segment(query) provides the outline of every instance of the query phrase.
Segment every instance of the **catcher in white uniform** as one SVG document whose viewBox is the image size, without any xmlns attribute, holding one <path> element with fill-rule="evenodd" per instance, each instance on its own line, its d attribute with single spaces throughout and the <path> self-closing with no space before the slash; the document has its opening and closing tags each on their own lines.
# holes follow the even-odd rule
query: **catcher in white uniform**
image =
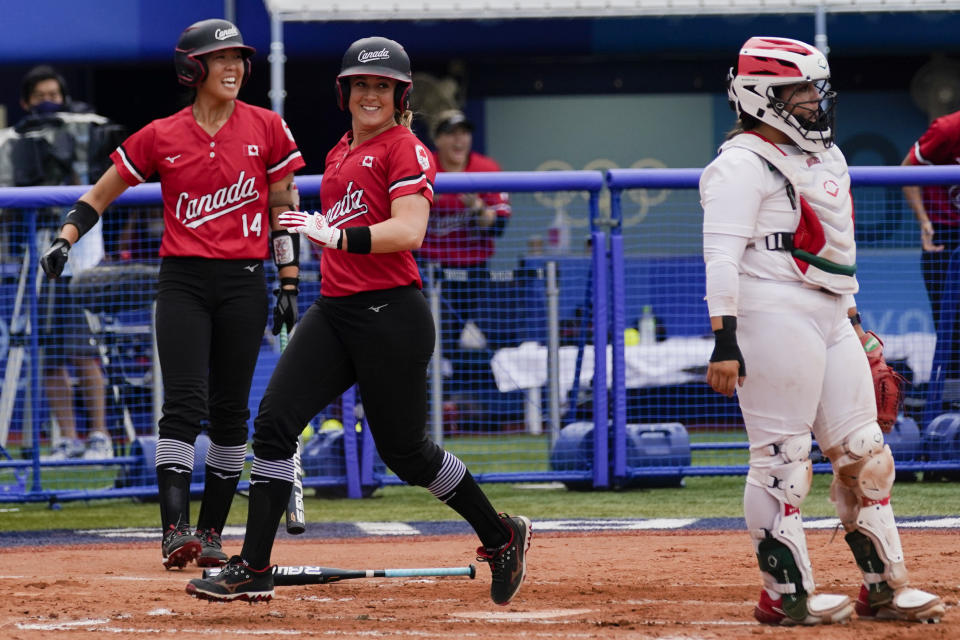
<svg viewBox="0 0 960 640">
<path fill-rule="evenodd" d="M 707 301 L 716 340 L 706 379 L 715 391 L 732 397 L 736 387 L 750 444 L 750 465 L 744 493 L 745 518 L 762 573 L 763 589 L 753 615 L 763 624 L 812 625 L 847 621 L 854 611 L 862 618 L 937 622 L 945 610 L 939 596 L 909 587 L 902 548 L 890 501 L 895 465 L 878 421 L 877 398 L 891 391 L 889 374 L 875 394 L 871 365 L 884 369 L 880 339 L 860 327 L 853 297 L 857 290 L 853 210 L 846 160 L 834 143 L 834 92 L 829 89 L 829 69 L 825 56 L 811 45 L 784 38 L 753 37 L 742 46 L 736 69 L 729 70 L 729 96 L 739 121 L 701 178 Z M 858 597 L 817 594 L 799 509 L 811 486 L 811 432 L 834 468 L 831 496 L 864 581 Z M 785 357 L 784 343 L 799 357 Z M 888 431 L 893 421 L 886 415 L 883 424 Z"/>
</svg>

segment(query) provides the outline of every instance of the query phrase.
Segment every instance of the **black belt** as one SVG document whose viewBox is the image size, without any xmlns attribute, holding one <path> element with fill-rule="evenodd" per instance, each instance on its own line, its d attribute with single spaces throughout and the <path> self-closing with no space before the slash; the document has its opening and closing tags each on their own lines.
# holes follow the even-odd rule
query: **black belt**
<svg viewBox="0 0 960 640">
<path fill-rule="evenodd" d="M 795 234 L 788 232 L 778 232 L 776 233 L 770 234 L 765 237 L 765 242 L 767 250 L 776 250 L 793 251 L 794 247 L 793 241 Z"/>
</svg>

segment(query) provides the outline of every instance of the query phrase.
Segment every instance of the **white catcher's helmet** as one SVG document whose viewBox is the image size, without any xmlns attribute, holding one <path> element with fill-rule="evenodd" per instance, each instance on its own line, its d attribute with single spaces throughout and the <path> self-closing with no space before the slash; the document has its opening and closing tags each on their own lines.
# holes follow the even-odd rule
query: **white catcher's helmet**
<svg viewBox="0 0 960 640">
<path fill-rule="evenodd" d="M 836 92 L 829 89 L 830 70 L 825 55 L 816 48 L 798 40 L 774 37 L 751 37 L 741 48 L 736 68 L 731 68 L 728 75 L 728 97 L 732 107 L 739 115 L 746 114 L 783 132 L 801 149 L 808 152 L 821 152 L 834 144 L 834 109 L 836 102 Z M 798 103 L 809 108 L 813 115 L 805 110 L 796 111 L 796 105 L 788 105 L 791 95 L 777 95 L 778 88 L 807 82 L 813 83 L 821 95 L 816 105 L 809 102 Z"/>
</svg>

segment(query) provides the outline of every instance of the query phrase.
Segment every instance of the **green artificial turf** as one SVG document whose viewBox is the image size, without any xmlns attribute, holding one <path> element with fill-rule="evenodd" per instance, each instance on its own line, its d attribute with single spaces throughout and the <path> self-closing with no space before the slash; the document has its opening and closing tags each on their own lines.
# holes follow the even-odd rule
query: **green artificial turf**
<svg viewBox="0 0 960 640">
<path fill-rule="evenodd" d="M 683 488 L 634 489 L 619 491 L 570 491 L 553 483 L 513 484 L 483 484 L 484 488 L 496 509 L 510 513 L 522 513 L 534 519 L 596 518 L 647 518 L 742 517 L 742 498 L 743 478 L 738 476 L 688 477 Z M 64 502 L 58 510 L 51 510 L 47 504 L 0 504 L 0 531 L 126 527 L 159 527 L 159 508 L 156 503 L 119 499 L 83 502 Z M 308 488 L 305 504 L 307 522 L 457 520 L 459 516 L 431 496 L 424 488 L 391 486 L 378 489 L 372 497 L 360 500 L 316 498 Z M 893 487 L 893 502 L 896 513 L 901 516 L 958 515 L 957 484 L 944 482 L 902 482 Z M 829 475 L 816 475 L 812 492 L 804 503 L 803 514 L 812 517 L 833 516 L 834 510 L 828 499 Z M 236 496 L 228 524 L 245 525 L 247 501 L 246 497 Z M 199 505 L 194 501 L 191 514 L 198 514 Z"/>
</svg>

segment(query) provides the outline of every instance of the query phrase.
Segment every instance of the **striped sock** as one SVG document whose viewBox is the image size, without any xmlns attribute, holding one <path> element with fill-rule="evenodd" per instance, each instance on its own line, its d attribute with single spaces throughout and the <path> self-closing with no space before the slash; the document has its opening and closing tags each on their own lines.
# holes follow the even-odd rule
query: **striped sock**
<svg viewBox="0 0 960 640">
<path fill-rule="evenodd" d="M 509 541 L 511 534 L 463 462 L 454 455 L 445 451 L 443 462 L 435 480 L 427 487 L 433 495 L 459 513 L 474 529 L 484 546 L 489 548 L 498 547 Z"/>
<path fill-rule="evenodd" d="M 270 461 L 255 457 L 250 478 L 250 494 L 247 524 L 241 555 L 253 569 L 263 569 L 269 565 L 273 546 L 279 523 L 289 499 L 294 479 L 294 462 L 292 458 L 286 460 Z"/>
<path fill-rule="evenodd" d="M 435 497 L 444 502 L 452 498 L 455 493 L 456 488 L 468 470 L 462 461 L 448 451 L 445 451 L 442 465 L 435 478 L 427 487 L 427 488 Z"/>
<path fill-rule="evenodd" d="M 194 456 L 194 445 L 171 439 L 160 439 L 157 443 L 155 458 L 162 527 L 165 532 L 172 526 L 176 527 L 190 522 L 190 486 Z"/>
<path fill-rule="evenodd" d="M 244 465 L 247 448 L 245 444 L 230 446 L 223 446 L 211 443 L 206 455 L 205 476 L 205 486 L 197 523 L 197 529 L 214 529 L 221 534 L 226 522 L 232 502 Z"/>
</svg>

